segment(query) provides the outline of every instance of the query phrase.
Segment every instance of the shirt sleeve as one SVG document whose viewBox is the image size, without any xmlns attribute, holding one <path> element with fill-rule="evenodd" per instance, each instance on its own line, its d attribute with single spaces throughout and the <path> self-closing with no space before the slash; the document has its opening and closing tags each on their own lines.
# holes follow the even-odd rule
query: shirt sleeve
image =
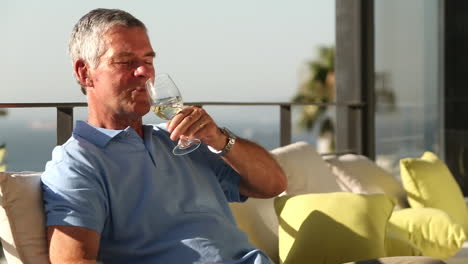
<svg viewBox="0 0 468 264">
<path fill-rule="evenodd" d="M 42 185 L 44 206 L 47 226 L 56 225 L 68 225 L 88 228 L 100 233 L 102 232 L 108 210 L 106 199 L 105 190 L 97 172 L 82 160 L 84 156 L 77 153 L 69 153 L 61 146 L 54 148 L 52 160 L 48 162 L 45 170 L 41 177 Z"/>
<path fill-rule="evenodd" d="M 215 174 L 222 189 L 226 197 L 229 202 L 242 202 L 246 201 L 248 197 L 242 195 L 239 191 L 239 187 L 241 176 L 230 166 L 218 155 L 212 152 L 208 149 L 206 145 L 199 147 L 203 153 L 203 155 L 207 158 L 210 165 Z"/>
</svg>

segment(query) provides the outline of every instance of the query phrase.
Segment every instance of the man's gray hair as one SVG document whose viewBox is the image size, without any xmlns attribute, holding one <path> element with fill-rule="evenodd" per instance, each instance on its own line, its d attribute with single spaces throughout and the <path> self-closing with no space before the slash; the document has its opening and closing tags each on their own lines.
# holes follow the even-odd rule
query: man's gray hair
<svg viewBox="0 0 468 264">
<path fill-rule="evenodd" d="M 99 65 L 100 57 L 106 52 L 106 47 L 102 36 L 112 27 L 118 25 L 129 27 L 140 27 L 146 30 L 145 24 L 127 12 L 117 9 L 105 9 L 99 8 L 91 11 L 81 18 L 74 27 L 69 42 L 69 54 L 73 64 L 80 59 L 93 68 L 95 68 Z M 77 76 L 75 76 L 81 87 L 82 92 L 86 95 L 86 89 L 78 80 Z"/>
</svg>

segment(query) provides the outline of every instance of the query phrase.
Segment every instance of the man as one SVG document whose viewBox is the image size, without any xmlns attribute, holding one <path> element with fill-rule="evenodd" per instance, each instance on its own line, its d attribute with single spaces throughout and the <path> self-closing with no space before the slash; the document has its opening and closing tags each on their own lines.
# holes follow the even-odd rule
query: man
<svg viewBox="0 0 468 264">
<path fill-rule="evenodd" d="M 250 197 L 272 197 L 284 191 L 287 183 L 284 173 L 266 150 L 251 142 L 235 137 L 226 129 L 220 129 L 209 115 L 201 108 L 187 106 L 167 124 L 167 131 L 161 127 L 142 125 L 142 118 L 150 109 L 144 83 L 155 76 L 153 61 L 155 55 L 143 23 L 122 10 L 96 9 L 83 16 L 73 29 L 69 45 L 75 76 L 88 100 L 88 121 L 77 121 L 72 137 L 64 144 L 55 148 L 42 177 L 50 257 L 52 263 L 129 263 L 270 263 L 269 258 L 249 243 L 244 233 L 237 228 L 228 206 L 228 201 L 238 202 Z M 170 151 L 181 137 L 199 138 L 205 145 L 185 156 L 176 156 Z M 210 151 L 207 145 L 218 152 Z"/>
</svg>

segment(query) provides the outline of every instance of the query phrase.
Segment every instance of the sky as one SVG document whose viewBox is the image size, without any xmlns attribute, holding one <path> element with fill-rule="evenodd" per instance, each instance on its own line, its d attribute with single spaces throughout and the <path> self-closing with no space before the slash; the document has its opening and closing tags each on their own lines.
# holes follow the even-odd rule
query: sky
<svg viewBox="0 0 468 264">
<path fill-rule="evenodd" d="M 146 24 L 153 47 L 158 54 L 155 63 L 156 71 L 169 73 L 177 84 L 186 102 L 207 101 L 252 102 L 281 102 L 290 101 L 297 89 L 300 73 L 304 71 L 305 63 L 314 58 L 320 45 L 335 45 L 335 1 L 331 0 L 195 0 L 146 0 L 112 0 L 108 1 L 90 0 L 73 1 L 69 0 L 0 0 L 0 25 L 2 29 L 0 36 L 0 103 L 69 102 L 85 102 L 86 98 L 81 92 L 73 77 L 71 63 L 67 53 L 68 38 L 75 23 L 85 14 L 95 8 L 118 8 L 128 11 Z M 7 161 L 9 170 L 42 170 L 55 143 L 56 113 L 55 108 L 27 109 L 10 109 L 7 116 L 0 117 L 0 143 L 6 143 L 9 155 Z M 270 106 L 253 108 L 241 107 L 205 107 L 219 126 L 227 126 L 241 137 L 248 138 L 271 148 L 278 145 L 279 126 L 265 126 L 264 123 L 273 120 L 272 124 L 278 124 L 279 108 Z M 75 119 L 86 120 L 86 108 L 74 108 Z M 144 123 L 158 123 L 153 114 L 144 116 Z M 253 127 L 237 125 L 242 121 L 255 122 Z"/>
<path fill-rule="evenodd" d="M 95 8 L 119 8 L 128 11 L 146 24 L 153 47 L 158 55 L 155 62 L 156 71 L 168 73 L 174 78 L 186 102 L 207 101 L 250 102 L 289 102 L 296 92 L 307 61 L 316 58 L 318 46 L 335 44 L 335 1 L 331 0 L 175 0 L 111 0 L 107 1 L 93 0 L 72 1 L 68 0 L 0 0 L 0 23 L 2 30 L 0 37 L 0 103 L 65 102 L 83 102 L 87 101 L 73 77 L 71 63 L 67 53 L 68 38 L 75 23 L 86 13 Z M 437 80 L 437 43 L 437 0 L 404 1 L 382 1 L 376 1 L 376 71 L 390 71 L 393 80 L 392 85 L 397 95 L 397 100 L 408 98 L 403 103 L 424 103 L 427 99 L 428 89 L 436 92 Z M 206 107 L 215 121 L 230 127 L 229 121 L 238 120 L 255 122 L 256 129 L 267 119 L 278 121 L 279 111 L 270 107 L 260 107 L 255 109 Z M 28 120 L 28 129 L 46 131 L 52 139 L 55 131 L 55 108 L 47 109 L 10 109 L 8 115 L 0 118 L 0 126 L 7 126 L 14 123 L 9 121 Z M 18 158 L 26 153 L 12 141 L 13 129 L 3 129 L 0 135 L 0 143 L 6 142 L 13 160 L 13 150 L 19 149 Z M 86 119 L 86 109 L 78 108 L 75 112 L 75 119 Z M 22 136 L 20 142 L 28 146 L 35 142 L 25 142 Z M 243 131 L 240 136 L 250 138 L 248 132 Z M 146 123 L 153 122 L 152 115 Z"/>
<path fill-rule="evenodd" d="M 289 1 L 269 0 L 241 0 L 235 1 L 213 0 L 183 1 L 179 0 L 127 1 L 117 0 L 107 1 L 85 0 L 81 1 L 47 0 L 40 1 L 24 0 L 2 0 L 0 12 L 0 23 L 2 30 L 0 45 L 2 56 L 0 61 L 1 103 L 22 102 L 82 102 L 86 99 L 73 79 L 71 64 L 67 52 L 68 37 L 73 26 L 79 18 L 90 10 L 99 7 L 123 9 L 131 13 L 146 24 L 153 47 L 158 54 L 156 61 L 156 71 L 169 73 L 178 85 L 186 101 L 280 102 L 289 101 L 297 90 L 300 73 L 304 71 L 305 62 L 314 58 L 320 45 L 335 45 L 335 9 L 333 0 L 293 0 Z"/>
</svg>

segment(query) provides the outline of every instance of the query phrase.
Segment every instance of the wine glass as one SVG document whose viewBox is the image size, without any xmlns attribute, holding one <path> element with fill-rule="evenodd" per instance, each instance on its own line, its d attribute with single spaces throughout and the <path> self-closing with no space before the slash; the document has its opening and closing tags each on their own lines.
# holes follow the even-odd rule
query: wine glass
<svg viewBox="0 0 468 264">
<path fill-rule="evenodd" d="M 183 107 L 183 101 L 180 93 L 175 83 L 168 74 L 157 74 L 153 83 L 153 79 L 148 79 L 146 83 L 146 88 L 150 99 L 151 109 L 156 115 L 163 119 L 168 120 L 172 119 Z M 201 142 L 199 139 L 187 139 L 183 140 L 180 140 L 178 145 L 173 150 L 173 155 L 184 155 L 189 153 L 198 148 Z"/>
</svg>

